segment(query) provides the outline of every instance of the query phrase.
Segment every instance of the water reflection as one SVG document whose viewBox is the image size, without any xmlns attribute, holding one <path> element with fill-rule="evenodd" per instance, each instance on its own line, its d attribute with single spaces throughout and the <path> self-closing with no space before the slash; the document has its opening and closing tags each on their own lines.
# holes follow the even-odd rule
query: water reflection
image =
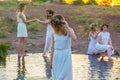
<svg viewBox="0 0 120 80">
<path fill-rule="evenodd" d="M 113 62 L 112 61 L 100 60 L 99 61 L 99 57 L 92 55 L 88 55 L 88 59 L 90 64 L 89 69 L 89 79 L 92 80 L 109 80 L 110 76 L 110 73 L 113 66 Z"/>
<path fill-rule="evenodd" d="M 45 67 L 46 71 L 45 69 L 46 73 L 46 76 L 49 80 L 52 76 L 51 71 L 49 67 L 50 63 L 49 62 L 49 58 L 47 57 L 43 57 L 44 59 L 45 65 L 46 69 Z"/>
<path fill-rule="evenodd" d="M 18 57 L 18 70 L 17 79 L 14 80 L 25 80 L 25 74 L 26 70 L 25 63 L 25 58 L 23 56 L 22 58 Z"/>
<path fill-rule="evenodd" d="M 0 68 L 5 68 L 6 66 L 6 57 L 2 58 L 4 57 L 0 57 Z"/>
</svg>

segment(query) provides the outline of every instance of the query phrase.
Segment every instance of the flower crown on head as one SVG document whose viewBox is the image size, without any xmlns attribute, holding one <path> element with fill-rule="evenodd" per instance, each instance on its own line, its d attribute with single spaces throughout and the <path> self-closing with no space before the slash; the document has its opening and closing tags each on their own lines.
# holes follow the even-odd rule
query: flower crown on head
<svg viewBox="0 0 120 80">
<path fill-rule="evenodd" d="M 50 14 L 54 14 L 56 12 L 52 11 L 54 10 L 48 9 L 45 11 L 48 12 Z"/>
<path fill-rule="evenodd" d="M 51 21 L 54 25 L 61 25 L 65 23 L 60 20 L 60 19 L 53 17 L 52 16 Z"/>
</svg>

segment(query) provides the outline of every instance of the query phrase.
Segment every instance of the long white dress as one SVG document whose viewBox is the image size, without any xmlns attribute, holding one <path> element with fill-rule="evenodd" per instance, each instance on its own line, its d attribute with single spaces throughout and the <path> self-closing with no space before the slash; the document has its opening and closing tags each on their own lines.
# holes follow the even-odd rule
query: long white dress
<svg viewBox="0 0 120 80">
<path fill-rule="evenodd" d="M 110 35 L 110 33 L 108 32 L 101 32 L 97 35 L 100 36 L 101 36 L 102 42 L 104 44 L 101 44 L 97 43 L 96 45 L 96 49 L 100 52 L 105 52 L 110 46 L 108 43 Z M 111 49 L 111 55 L 113 55 L 114 54 L 114 50 Z"/>
<path fill-rule="evenodd" d="M 89 41 L 88 49 L 87 53 L 89 54 L 93 54 L 97 52 L 96 45 L 97 41 L 98 40 L 90 36 L 89 39 L 90 37 L 90 43 Z"/>
<path fill-rule="evenodd" d="M 18 12 L 17 17 L 18 26 L 17 29 L 17 37 L 27 37 L 28 36 L 27 32 L 26 25 L 23 21 L 19 16 L 19 14 L 22 12 Z M 25 20 L 26 20 L 26 16 L 23 14 Z"/>
<path fill-rule="evenodd" d="M 44 53 L 46 53 L 50 52 L 52 44 L 52 38 L 53 30 L 51 26 L 51 24 L 47 24 L 47 29 L 46 36 L 46 40 L 44 49 Z"/>
<path fill-rule="evenodd" d="M 71 52 L 71 39 L 69 35 L 65 36 L 61 36 L 54 34 L 54 48 L 53 63 L 52 65 L 53 69 L 53 76 L 54 80 L 72 80 L 72 67 Z"/>
</svg>

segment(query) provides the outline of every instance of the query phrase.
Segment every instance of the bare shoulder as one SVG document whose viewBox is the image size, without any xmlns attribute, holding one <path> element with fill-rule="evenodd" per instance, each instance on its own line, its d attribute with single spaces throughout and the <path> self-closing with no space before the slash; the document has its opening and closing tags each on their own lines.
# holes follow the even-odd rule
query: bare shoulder
<svg viewBox="0 0 120 80">
<path fill-rule="evenodd" d="M 17 15 L 19 15 L 19 17 L 23 17 L 23 14 L 21 12 Z"/>
</svg>

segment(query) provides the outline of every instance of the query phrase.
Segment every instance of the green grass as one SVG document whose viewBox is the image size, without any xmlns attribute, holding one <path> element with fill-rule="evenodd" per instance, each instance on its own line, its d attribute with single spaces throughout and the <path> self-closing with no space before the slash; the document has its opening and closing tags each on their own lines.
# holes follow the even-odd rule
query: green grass
<svg viewBox="0 0 120 80">
<path fill-rule="evenodd" d="M 0 10 L 7 10 L 16 11 L 19 3 L 21 3 L 16 1 L 18 0 L 12 0 L 10 1 L 0 2 Z M 47 1 L 45 0 L 35 0 L 37 1 L 33 1 L 32 3 L 27 2 L 27 6 L 29 9 L 39 7 L 42 5 L 45 5 L 43 4 Z"/>
<path fill-rule="evenodd" d="M 35 22 L 33 23 L 31 23 L 31 24 L 27 26 L 28 31 L 41 31 L 41 26 L 43 26 L 39 24 L 41 23 Z"/>
<path fill-rule="evenodd" d="M 11 1 L 0 2 L 0 10 L 16 10 L 17 6 L 17 1 L 15 0 Z"/>
<path fill-rule="evenodd" d="M 110 24 L 110 28 L 111 26 L 116 32 L 120 32 L 120 24 L 116 24 L 112 23 L 114 24 Z"/>
<path fill-rule="evenodd" d="M 17 24 L 16 21 L 10 18 L 4 16 L 0 16 L 0 38 L 4 38 L 8 36 L 9 33 L 14 32 L 15 32 L 17 28 Z"/>
<path fill-rule="evenodd" d="M 3 58 L 7 55 L 7 51 L 10 47 L 10 43 L 11 42 L 8 41 L 0 43 L 0 57 L 4 57 Z"/>
</svg>

